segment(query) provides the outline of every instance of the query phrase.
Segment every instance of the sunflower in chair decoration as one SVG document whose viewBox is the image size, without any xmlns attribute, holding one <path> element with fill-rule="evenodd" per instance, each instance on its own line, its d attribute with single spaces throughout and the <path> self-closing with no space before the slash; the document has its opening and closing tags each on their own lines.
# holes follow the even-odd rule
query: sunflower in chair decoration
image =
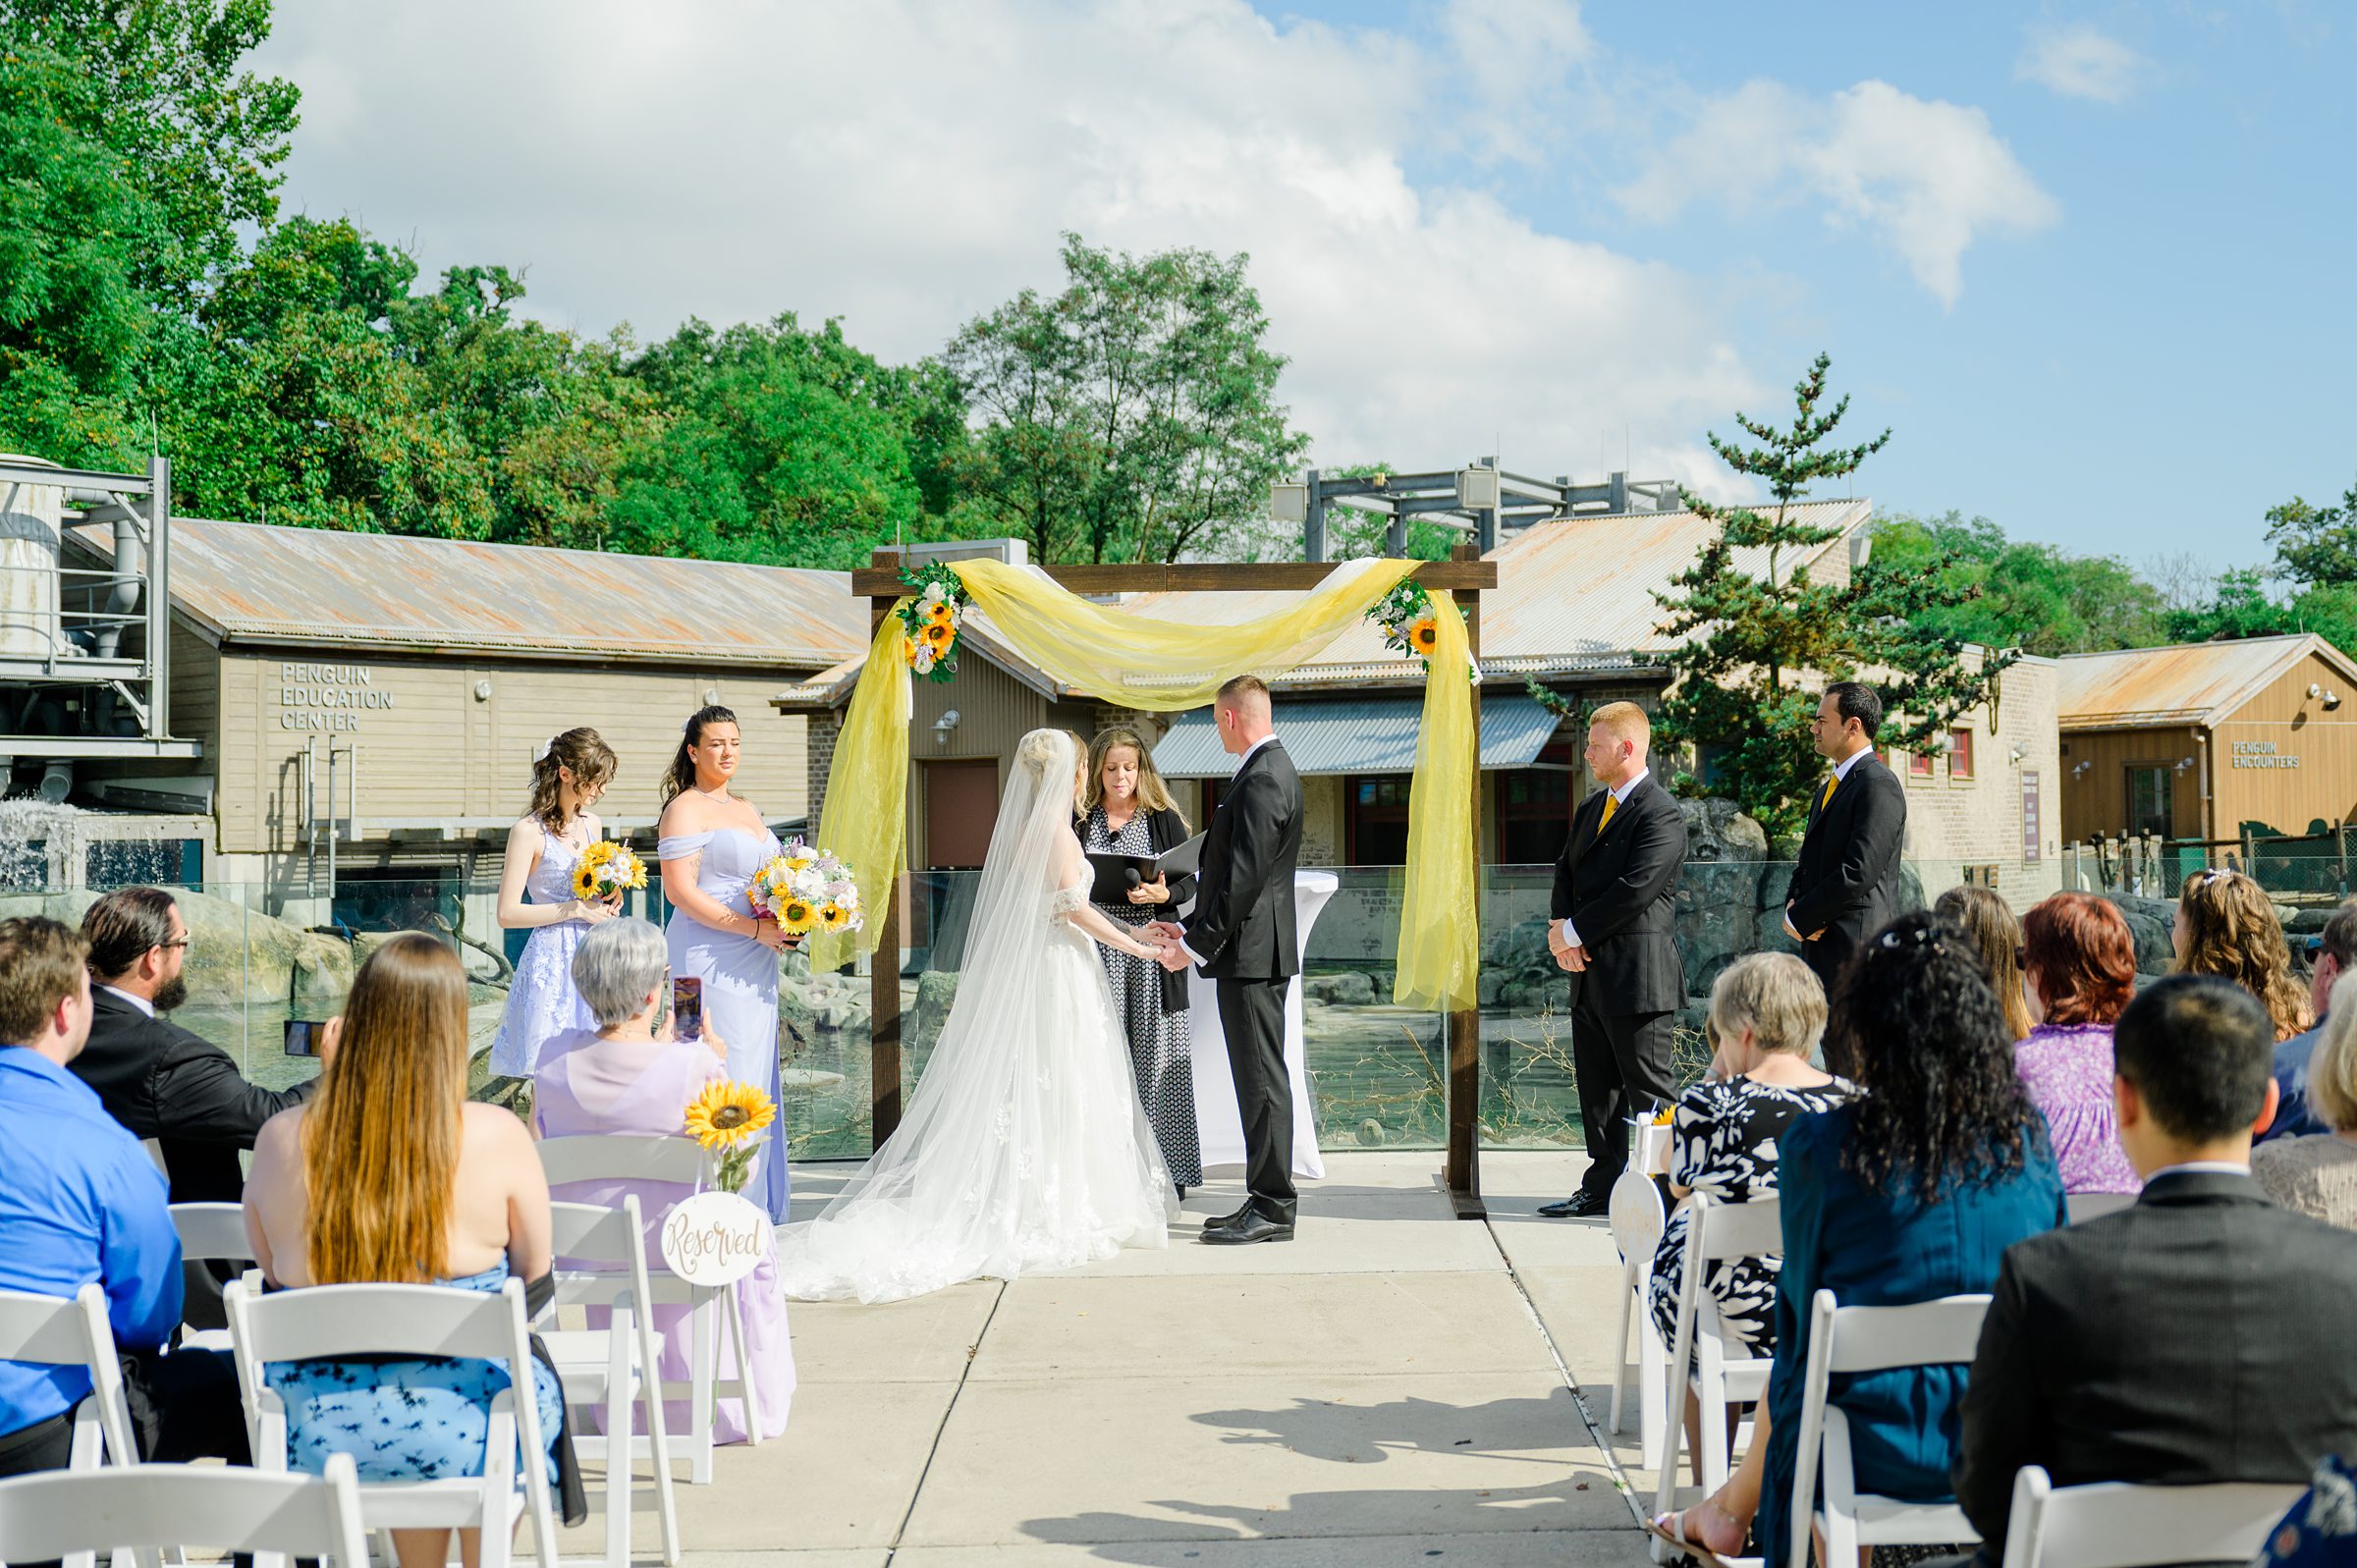
<svg viewBox="0 0 2357 1568">
<path fill-rule="evenodd" d="M 955 655 L 968 598 L 958 576 L 944 563 L 930 562 L 902 568 L 901 576 L 910 593 L 899 610 L 904 630 L 903 656 L 915 675 L 939 681 L 953 678 L 956 669 Z"/>
<path fill-rule="evenodd" d="M 1438 647 L 1437 613 L 1428 590 L 1412 576 L 1403 579 L 1368 612 L 1367 618 L 1376 623 L 1387 647 L 1419 659 L 1427 676 L 1430 672 L 1430 659 Z M 1476 662 L 1468 661 L 1469 677 L 1477 684 L 1481 676 Z M 1461 622 L 1464 612 L 1456 610 Z"/>
<path fill-rule="evenodd" d="M 770 1096 L 759 1087 L 732 1080 L 710 1082 L 685 1108 L 684 1132 L 709 1153 L 719 1155 L 713 1185 L 723 1192 L 740 1193 L 749 1172 L 750 1163 L 776 1115 L 776 1107 Z"/>
</svg>

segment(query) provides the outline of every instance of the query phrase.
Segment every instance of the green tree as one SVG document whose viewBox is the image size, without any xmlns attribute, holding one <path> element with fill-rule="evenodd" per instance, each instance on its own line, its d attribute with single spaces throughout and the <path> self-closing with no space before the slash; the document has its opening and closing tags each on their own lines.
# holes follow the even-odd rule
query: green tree
<svg viewBox="0 0 2357 1568">
<path fill-rule="evenodd" d="M 1274 397 L 1285 360 L 1264 346 L 1268 320 L 1246 277 L 1247 258 L 1178 248 L 1138 257 L 1098 249 L 1068 233 L 1063 253 L 1067 288 L 1052 299 L 1030 290 L 962 327 L 943 355 L 946 368 L 965 393 L 979 425 L 956 468 L 975 525 L 1019 533 L 1040 561 L 1154 561 L 1251 553 L 1260 541 L 1267 484 L 1295 465 L 1308 445 Z"/>
<path fill-rule="evenodd" d="M 2357 483 L 2353 483 L 2337 505 L 2313 506 L 2298 496 L 2266 512 L 2269 542 L 2275 547 L 2279 574 L 2307 585 L 2357 584 Z"/>
<path fill-rule="evenodd" d="M 2155 645 L 2165 640 L 2165 608 L 2158 590 L 2117 558 L 2073 556 L 2048 544 L 2008 539 L 1996 522 L 1951 512 L 1930 520 L 1902 514 L 1879 519 L 1873 527 L 1871 560 L 1893 569 L 1936 576 L 1948 595 L 1935 598 L 1919 618 L 1924 627 L 1950 638 L 2045 656 Z"/>
<path fill-rule="evenodd" d="M 1388 553 L 1391 515 L 1386 512 L 1338 500 L 1327 507 L 1328 559 L 1336 561 L 1380 557 Z M 1412 559 L 1442 561 L 1449 559 L 1453 548 L 1470 537 L 1418 514 L 1409 517 L 1405 535 L 1404 555 Z M 1396 464 L 1381 462 L 1343 465 L 1321 470 L 1322 477 L 1358 479 L 1399 472 Z"/>
<path fill-rule="evenodd" d="M 1999 676 L 2018 654 L 1990 653 L 1976 669 L 1968 668 L 1962 640 L 1920 622 L 1927 609 L 1957 590 L 1946 580 L 1962 564 L 1946 553 L 1923 566 L 1873 563 L 1842 580 L 1813 581 L 1807 556 L 1835 540 L 1837 532 L 1794 514 L 1809 486 L 1853 473 L 1891 439 L 1889 431 L 1854 447 L 1831 444 L 1849 404 L 1846 397 L 1821 411 L 1831 360 L 1822 352 L 1796 387 L 1794 420 L 1782 429 L 1738 413 L 1735 422 L 1756 445 L 1744 446 L 1710 436 L 1712 448 L 1734 471 L 1765 481 L 1773 506 L 1717 507 L 1687 493 L 1685 506 L 1720 528 L 1691 567 L 1672 580 L 1676 593 L 1655 595 L 1665 614 L 1661 632 L 1683 640 L 1665 657 L 1674 678 L 1656 723 L 1666 746 L 1691 745 L 1712 764 L 1714 791 L 1730 795 L 1775 833 L 1795 830 L 1805 817 L 1804 799 L 1823 771 L 1806 731 L 1817 698 L 1804 684 L 1874 671 L 1889 714 L 1882 740 L 1917 744 L 1972 705 L 1994 701 Z M 1682 789 L 1696 783 L 1688 772 L 1676 781 Z"/>
</svg>

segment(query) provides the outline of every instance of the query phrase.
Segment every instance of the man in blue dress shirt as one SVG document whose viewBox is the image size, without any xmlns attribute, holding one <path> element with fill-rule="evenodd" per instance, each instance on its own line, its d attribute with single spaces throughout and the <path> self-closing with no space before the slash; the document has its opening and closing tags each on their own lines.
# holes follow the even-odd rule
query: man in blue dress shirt
<svg viewBox="0 0 2357 1568">
<path fill-rule="evenodd" d="M 102 1285 L 145 1457 L 163 1459 L 244 1455 L 243 1425 L 234 1376 L 223 1357 L 203 1353 L 160 1354 L 180 1322 L 183 1288 L 179 1241 L 168 1211 L 166 1183 L 138 1142 L 68 1067 L 87 1038 L 92 1014 L 85 946 L 78 934 L 53 920 L 31 917 L 0 921 L 0 1289 L 70 1298 L 90 1281 Z M 86 1369 L 0 1361 L 0 1476 L 64 1467 L 70 1455 L 72 1410 L 92 1388 Z"/>
</svg>

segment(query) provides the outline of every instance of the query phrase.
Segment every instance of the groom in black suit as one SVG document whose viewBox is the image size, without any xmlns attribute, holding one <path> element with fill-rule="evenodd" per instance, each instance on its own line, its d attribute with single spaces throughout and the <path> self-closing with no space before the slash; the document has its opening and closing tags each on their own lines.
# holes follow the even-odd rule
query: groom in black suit
<svg viewBox="0 0 2357 1568">
<path fill-rule="evenodd" d="M 1161 961 L 1175 972 L 1193 962 L 1214 982 L 1237 1098 L 1246 1150 L 1247 1203 L 1235 1213 L 1204 1225 L 1204 1242 L 1226 1245 L 1290 1240 L 1294 1231 L 1296 1197 L 1290 1171 L 1293 1138 L 1292 1096 L 1283 1051 L 1285 1000 L 1299 967 L 1292 887 L 1304 817 L 1298 777 L 1274 733 L 1270 690 L 1259 677 L 1244 675 L 1222 685 L 1214 709 L 1223 747 L 1240 759 L 1205 834 L 1195 900 L 1183 922 L 1155 925 L 1167 942 Z"/>
<path fill-rule="evenodd" d="M 1907 811 L 1905 791 L 1897 777 L 1874 755 L 1874 739 L 1883 717 L 1882 701 L 1872 688 L 1855 681 L 1836 681 L 1827 687 L 1811 730 L 1816 748 L 1833 769 L 1814 794 L 1784 912 L 1785 931 L 1800 943 L 1800 954 L 1830 992 L 1849 952 L 1898 914 L 1899 873 Z"/>
<path fill-rule="evenodd" d="M 1590 1165 L 1572 1197 L 1538 1210 L 1549 1217 L 1601 1216 L 1628 1160 L 1628 1118 L 1673 1101 L 1672 1047 L 1674 1016 L 1684 998 L 1684 977 L 1673 934 L 1674 901 L 1689 839 L 1681 811 L 1649 770 L 1650 721 L 1636 704 L 1617 701 L 1594 711 L 1584 757 L 1601 787 L 1579 806 L 1556 873 L 1548 941 L 1559 965 L 1571 975 L 1572 1053 Z"/>
</svg>

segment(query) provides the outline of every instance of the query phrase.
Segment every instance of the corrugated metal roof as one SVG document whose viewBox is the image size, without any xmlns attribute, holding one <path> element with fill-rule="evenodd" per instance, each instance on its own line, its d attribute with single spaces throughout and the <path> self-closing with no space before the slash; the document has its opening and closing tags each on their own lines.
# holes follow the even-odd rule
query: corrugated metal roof
<svg viewBox="0 0 2357 1568">
<path fill-rule="evenodd" d="M 174 517 L 170 586 L 175 607 L 220 638 L 291 643 L 461 649 L 563 657 L 824 668 L 860 655 L 867 643 L 867 604 L 851 597 L 847 573 L 710 562 Z M 76 530 L 86 547 L 102 552 L 112 548 L 101 529 Z"/>
<path fill-rule="evenodd" d="M 1274 704 L 1275 724 L 1295 768 L 1301 775 L 1411 774 L 1422 708 L 1421 698 L 1401 697 Z M 1555 734 L 1558 717 L 1527 694 L 1483 697 L 1480 719 L 1482 768 L 1490 770 L 1527 766 Z M 1208 708 L 1182 714 L 1154 749 L 1155 768 L 1171 778 L 1224 778 L 1233 771 L 1235 759 L 1224 750 Z"/>
<path fill-rule="evenodd" d="M 1487 555 L 1499 565 L 1499 588 L 1482 594 L 1482 667 L 1492 675 L 1626 671 L 1672 644 L 1656 630 L 1664 613 L 1655 600 L 1718 534 L 1717 525 L 1689 512 L 1567 517 L 1532 525 Z M 1325 689 L 1339 684 L 1421 686 L 1420 664 L 1386 647 L 1377 628 L 1362 622 L 1343 632 L 1316 661 L 1271 680 L 1277 690 Z M 1231 624 L 1274 614 L 1296 601 L 1289 594 L 1177 592 L 1136 596 L 1122 608 L 1147 617 L 1206 625 Z M 1873 514 L 1870 499 L 1798 503 L 1788 514 L 1794 521 L 1836 530 L 1834 539 L 1807 551 L 1786 554 L 1778 564 L 1784 574 L 1847 549 L 1844 539 Z M 822 705 L 845 694 L 857 676 L 855 663 L 841 685 L 817 679 L 774 700 L 790 706 Z M 995 645 L 990 656 L 1036 683 L 1045 676 Z M 1766 571 L 1766 550 L 1737 550 L 1736 565 L 1748 572 Z"/>
<path fill-rule="evenodd" d="M 2058 659 L 2058 721 L 2064 730 L 2168 725 L 2217 724 L 2310 653 L 2317 652 L 2342 668 L 2345 678 L 2357 685 L 2357 667 L 2320 636 L 2310 633 L 2063 656 Z"/>
</svg>

